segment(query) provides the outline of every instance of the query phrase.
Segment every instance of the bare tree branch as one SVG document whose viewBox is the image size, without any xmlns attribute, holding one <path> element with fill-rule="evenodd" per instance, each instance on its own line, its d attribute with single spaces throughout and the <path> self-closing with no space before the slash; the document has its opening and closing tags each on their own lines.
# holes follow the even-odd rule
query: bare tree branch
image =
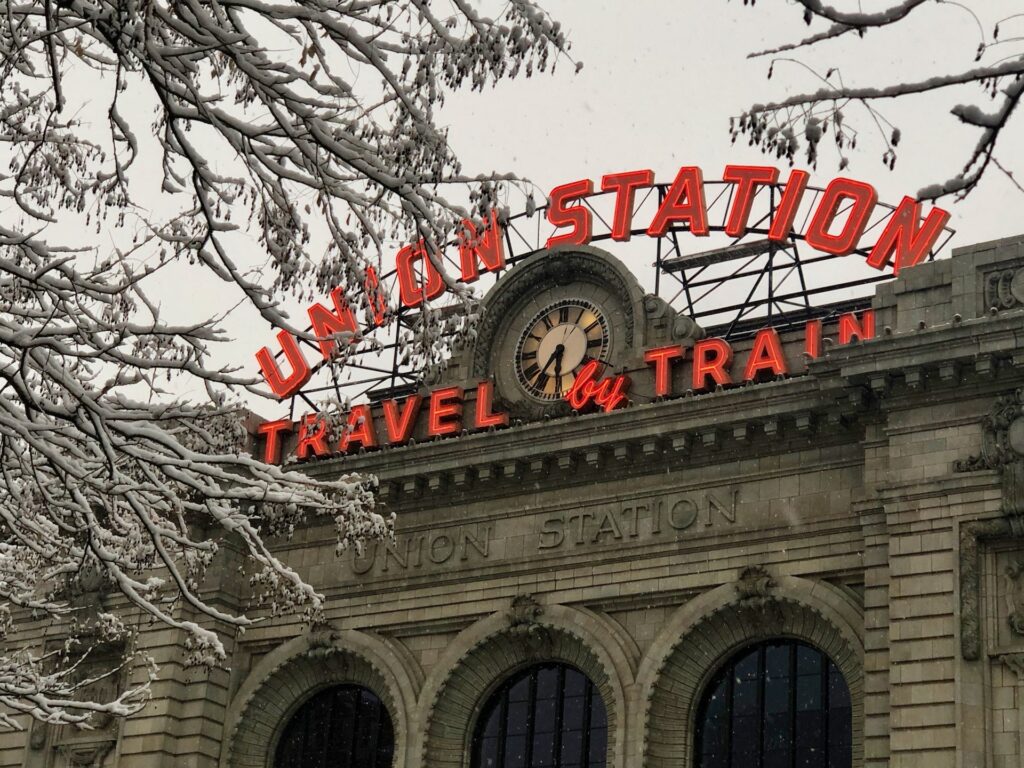
<svg viewBox="0 0 1024 768">
<path fill-rule="evenodd" d="M 291 328 L 279 306 L 285 291 L 303 297 L 339 286 L 351 287 L 350 304 L 358 308 L 366 267 L 394 240 L 448 241 L 459 219 L 494 208 L 500 186 L 516 179 L 502 174 L 469 181 L 434 115 L 447 92 L 550 69 L 568 47 L 559 26 L 529 0 L 510 0 L 497 20 L 484 19 L 470 2 L 343 0 L 154 0 L 0 0 L 0 145 L 6 173 L 0 179 L 0 508 L 0 723 L 15 727 L 17 714 L 86 727 L 96 713 L 127 715 L 144 702 L 146 683 L 96 701 L 84 650 L 57 653 L 9 640 L 15 615 L 46 614 L 82 637 L 125 637 L 130 616 L 145 615 L 183 632 L 195 662 L 215 663 L 225 655 L 218 631 L 242 630 L 254 620 L 203 600 L 204 573 L 226 539 L 243 552 L 254 594 L 275 612 L 298 612 L 315 621 L 324 598 L 265 543 L 268 534 L 287 534 L 311 518 L 332 522 L 340 549 L 389 535 L 393 523 L 374 510 L 373 478 L 318 480 L 250 458 L 237 396 L 255 388 L 255 379 L 213 362 L 225 337 L 216 318 L 169 323 L 148 290 L 169 264 L 190 265 L 198 279 L 218 279 L 231 303 L 246 302 L 274 325 Z M 72 598 L 88 573 L 95 575 L 128 606 L 118 612 L 83 611 Z M 235 233 L 253 233 L 275 270 L 267 279 L 235 249 Z M 84 224 L 116 242 L 133 228 L 140 232 L 128 250 L 60 237 Z M 184 401 L 167 392 L 167 379 L 180 379 L 206 392 L 206 400 Z M 424 357 L 441 353 L 427 325 L 414 345 Z M 468 186 L 470 206 L 461 207 L 441 195 L 451 185 Z M 156 207 L 141 192 L 156 172 L 162 195 Z"/>
<path fill-rule="evenodd" d="M 859 132 L 851 116 L 851 107 L 860 107 L 870 117 L 884 145 L 883 162 L 891 168 L 895 164 L 902 131 L 884 118 L 875 103 L 935 92 L 964 85 L 975 85 L 990 99 L 999 101 L 994 111 L 987 111 L 976 104 L 955 104 L 950 111 L 959 121 L 982 131 L 957 176 L 922 188 L 917 197 L 931 200 L 951 194 L 963 197 L 978 185 L 992 159 L 995 147 L 1016 110 L 1024 80 L 1024 54 L 1018 52 L 991 63 L 983 63 L 958 73 L 938 74 L 922 79 L 889 82 L 876 85 L 853 86 L 843 83 L 836 67 L 823 74 L 824 87 L 753 106 L 731 122 L 734 139 L 744 133 L 763 150 L 793 161 L 802 148 L 809 163 L 817 163 L 821 139 L 831 130 L 842 168 L 847 167 L 849 151 L 856 148 Z M 1014 37 L 997 40 L 1000 24 L 996 24 L 991 42 L 985 39 L 980 21 L 972 9 L 949 0 L 906 0 L 872 12 L 839 10 L 816 0 L 798 0 L 808 25 L 817 18 L 830 22 L 829 28 L 796 41 L 750 54 L 758 57 L 812 47 L 854 30 L 862 36 L 869 29 L 908 24 L 912 14 L 927 5 L 949 7 L 970 15 L 978 27 L 981 38 L 974 58 L 980 63 L 994 47 L 1020 43 Z M 771 78 L 777 64 L 791 63 L 791 59 L 774 58 L 768 72 Z M 1006 24 L 1016 16 L 1000 21 Z"/>
</svg>

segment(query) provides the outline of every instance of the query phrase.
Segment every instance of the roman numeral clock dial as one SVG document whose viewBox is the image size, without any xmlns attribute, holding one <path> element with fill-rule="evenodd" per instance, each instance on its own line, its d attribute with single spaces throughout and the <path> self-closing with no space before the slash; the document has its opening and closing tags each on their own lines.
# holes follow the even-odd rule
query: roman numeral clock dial
<svg viewBox="0 0 1024 768">
<path fill-rule="evenodd" d="M 530 319 L 520 335 L 516 352 L 515 368 L 519 384 L 534 398 L 549 401 L 559 400 L 569 391 L 582 367 L 592 359 L 606 361 L 609 344 L 608 323 L 600 309 L 592 303 L 584 300 L 568 299 L 556 302 L 544 308 Z"/>
</svg>

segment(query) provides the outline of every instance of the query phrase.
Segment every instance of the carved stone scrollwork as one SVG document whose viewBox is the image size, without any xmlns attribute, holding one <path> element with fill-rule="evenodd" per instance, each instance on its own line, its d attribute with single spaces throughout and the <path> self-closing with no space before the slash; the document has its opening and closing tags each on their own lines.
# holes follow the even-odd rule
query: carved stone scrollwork
<svg viewBox="0 0 1024 768">
<path fill-rule="evenodd" d="M 338 633 L 332 628 L 326 625 L 320 625 L 311 629 L 308 638 L 308 646 L 307 655 L 314 658 L 323 658 L 328 656 L 335 652 Z"/>
<path fill-rule="evenodd" d="M 678 313 L 663 299 L 654 295 L 647 295 L 644 299 L 644 308 L 648 319 L 652 324 L 662 339 L 681 343 L 685 346 L 691 346 L 694 341 L 704 338 L 706 333 L 693 318 Z"/>
<path fill-rule="evenodd" d="M 1024 560 L 1019 560 L 1005 568 L 1006 588 L 1006 599 L 1008 614 L 1008 623 L 1013 634 L 1024 635 L 1024 585 L 1021 578 L 1024 574 Z"/>
<path fill-rule="evenodd" d="M 532 595 L 520 595 L 514 598 L 508 612 L 508 616 L 510 627 L 510 634 L 520 637 L 538 656 L 543 656 L 550 645 L 551 639 L 549 632 L 537 621 L 543 612 L 543 608 Z"/>
<path fill-rule="evenodd" d="M 985 297 L 986 307 L 994 307 L 998 309 L 1011 309 L 1024 304 L 1024 269 L 1017 268 L 994 271 L 985 276 Z"/>
<path fill-rule="evenodd" d="M 99 768 L 117 743 L 121 721 L 107 712 L 94 712 L 89 720 L 86 728 L 50 725 L 38 722 L 33 723 L 28 739 L 28 748 L 24 764 L 25 768 Z M 77 662 L 72 679 L 81 685 L 81 696 L 96 701 L 112 701 L 123 689 L 124 671 L 117 668 L 122 663 L 125 648 L 123 642 L 105 642 L 95 638 L 83 638 L 83 645 L 90 648 L 89 655 Z"/>
<path fill-rule="evenodd" d="M 782 620 L 782 610 L 777 601 L 774 593 L 777 585 L 769 572 L 763 566 L 751 566 L 742 570 L 736 583 L 735 587 L 740 605 L 752 607 L 761 613 L 766 625 L 774 626 L 780 624 Z"/>
<path fill-rule="evenodd" d="M 45 723 L 37 721 L 33 721 L 33 723 L 29 739 L 29 748 L 34 751 L 39 751 L 45 747 L 49 733 L 49 726 Z"/>
<path fill-rule="evenodd" d="M 514 598 L 510 607 L 508 614 L 510 624 L 513 629 L 518 628 L 536 625 L 537 619 L 543 612 L 543 608 L 532 595 L 519 595 Z"/>
<path fill-rule="evenodd" d="M 1013 394 L 1003 396 L 997 399 L 990 413 L 983 420 L 984 435 L 981 454 L 963 460 L 957 460 L 954 465 L 955 472 L 964 472 L 1000 468 L 1024 457 L 1024 389 L 1017 389 Z"/>
<path fill-rule="evenodd" d="M 84 768 L 99 768 L 108 752 L 114 747 L 114 741 L 104 741 L 99 743 L 87 744 L 63 745 L 57 749 L 65 758 L 68 764 L 74 766 L 80 766 Z"/>
<path fill-rule="evenodd" d="M 776 583 L 766 569 L 761 566 L 749 566 L 742 571 L 735 586 L 740 602 L 761 604 L 771 600 Z"/>
<path fill-rule="evenodd" d="M 1008 653 L 1000 655 L 1000 660 L 1012 671 L 1017 675 L 1019 681 L 1024 681 L 1024 653 Z"/>
</svg>

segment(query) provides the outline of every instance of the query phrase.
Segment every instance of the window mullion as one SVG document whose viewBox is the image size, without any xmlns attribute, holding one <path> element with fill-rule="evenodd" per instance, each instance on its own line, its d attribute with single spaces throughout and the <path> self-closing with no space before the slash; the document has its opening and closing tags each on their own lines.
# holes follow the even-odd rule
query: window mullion
<svg viewBox="0 0 1024 768">
<path fill-rule="evenodd" d="M 511 687 L 507 687 L 501 696 L 499 710 L 500 708 L 498 746 L 496 751 L 497 763 L 496 768 L 504 768 L 505 764 L 505 748 L 507 736 L 508 697 Z"/>
<path fill-rule="evenodd" d="M 593 687 L 588 679 L 584 692 L 583 729 L 581 752 L 581 763 L 589 768 L 589 749 L 591 718 L 591 700 L 593 692 Z"/>
<path fill-rule="evenodd" d="M 823 655 L 822 662 L 823 670 L 821 692 L 822 712 L 821 716 L 823 725 L 822 729 L 823 739 L 822 743 L 823 753 L 825 757 L 824 762 L 825 768 L 830 768 L 829 731 L 830 723 L 829 710 L 830 712 L 829 689 L 829 682 L 831 674 L 831 660 Z"/>
<path fill-rule="evenodd" d="M 532 765 L 533 755 L 533 741 L 536 717 L 536 688 L 538 671 L 535 667 L 528 679 L 526 725 L 525 764 L 528 768 Z"/>
<path fill-rule="evenodd" d="M 727 691 L 727 716 L 726 723 L 728 731 L 726 742 L 726 766 L 732 767 L 733 748 L 732 740 L 734 705 L 735 679 L 736 674 L 735 663 L 729 669 Z"/>
<path fill-rule="evenodd" d="M 556 692 L 556 698 L 555 719 L 556 723 L 555 732 L 555 753 L 554 758 L 555 768 L 561 768 L 562 762 L 562 752 L 563 714 L 565 695 L 565 670 L 564 666 L 560 666 L 558 670 Z"/>
<path fill-rule="evenodd" d="M 757 699 L 757 759 L 756 761 L 758 768 L 763 768 L 764 762 L 764 721 L 766 716 L 765 709 L 766 657 L 765 647 L 762 645 L 758 653 L 758 672 Z"/>
<path fill-rule="evenodd" d="M 796 768 L 797 753 L 796 746 L 797 692 L 798 683 L 796 657 L 797 649 L 794 643 L 789 649 L 790 706 L 790 715 L 788 724 L 790 753 L 790 763 L 793 768 Z"/>
</svg>

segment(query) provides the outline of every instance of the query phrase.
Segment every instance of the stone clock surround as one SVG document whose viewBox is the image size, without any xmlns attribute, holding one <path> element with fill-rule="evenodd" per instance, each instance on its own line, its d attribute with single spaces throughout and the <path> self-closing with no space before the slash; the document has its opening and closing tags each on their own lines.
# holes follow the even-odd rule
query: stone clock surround
<svg viewBox="0 0 1024 768">
<path fill-rule="evenodd" d="M 619 260 L 603 251 L 589 246 L 562 246 L 535 255 L 515 266 L 482 301 L 480 313 L 481 318 L 472 355 L 471 376 L 486 379 L 490 374 L 490 353 L 495 341 L 495 336 L 508 313 L 531 291 L 550 285 L 567 285 L 577 282 L 596 282 L 612 290 L 625 309 L 624 324 L 625 347 L 632 350 L 639 350 L 645 345 L 644 308 L 644 295 L 635 278 Z"/>
</svg>

